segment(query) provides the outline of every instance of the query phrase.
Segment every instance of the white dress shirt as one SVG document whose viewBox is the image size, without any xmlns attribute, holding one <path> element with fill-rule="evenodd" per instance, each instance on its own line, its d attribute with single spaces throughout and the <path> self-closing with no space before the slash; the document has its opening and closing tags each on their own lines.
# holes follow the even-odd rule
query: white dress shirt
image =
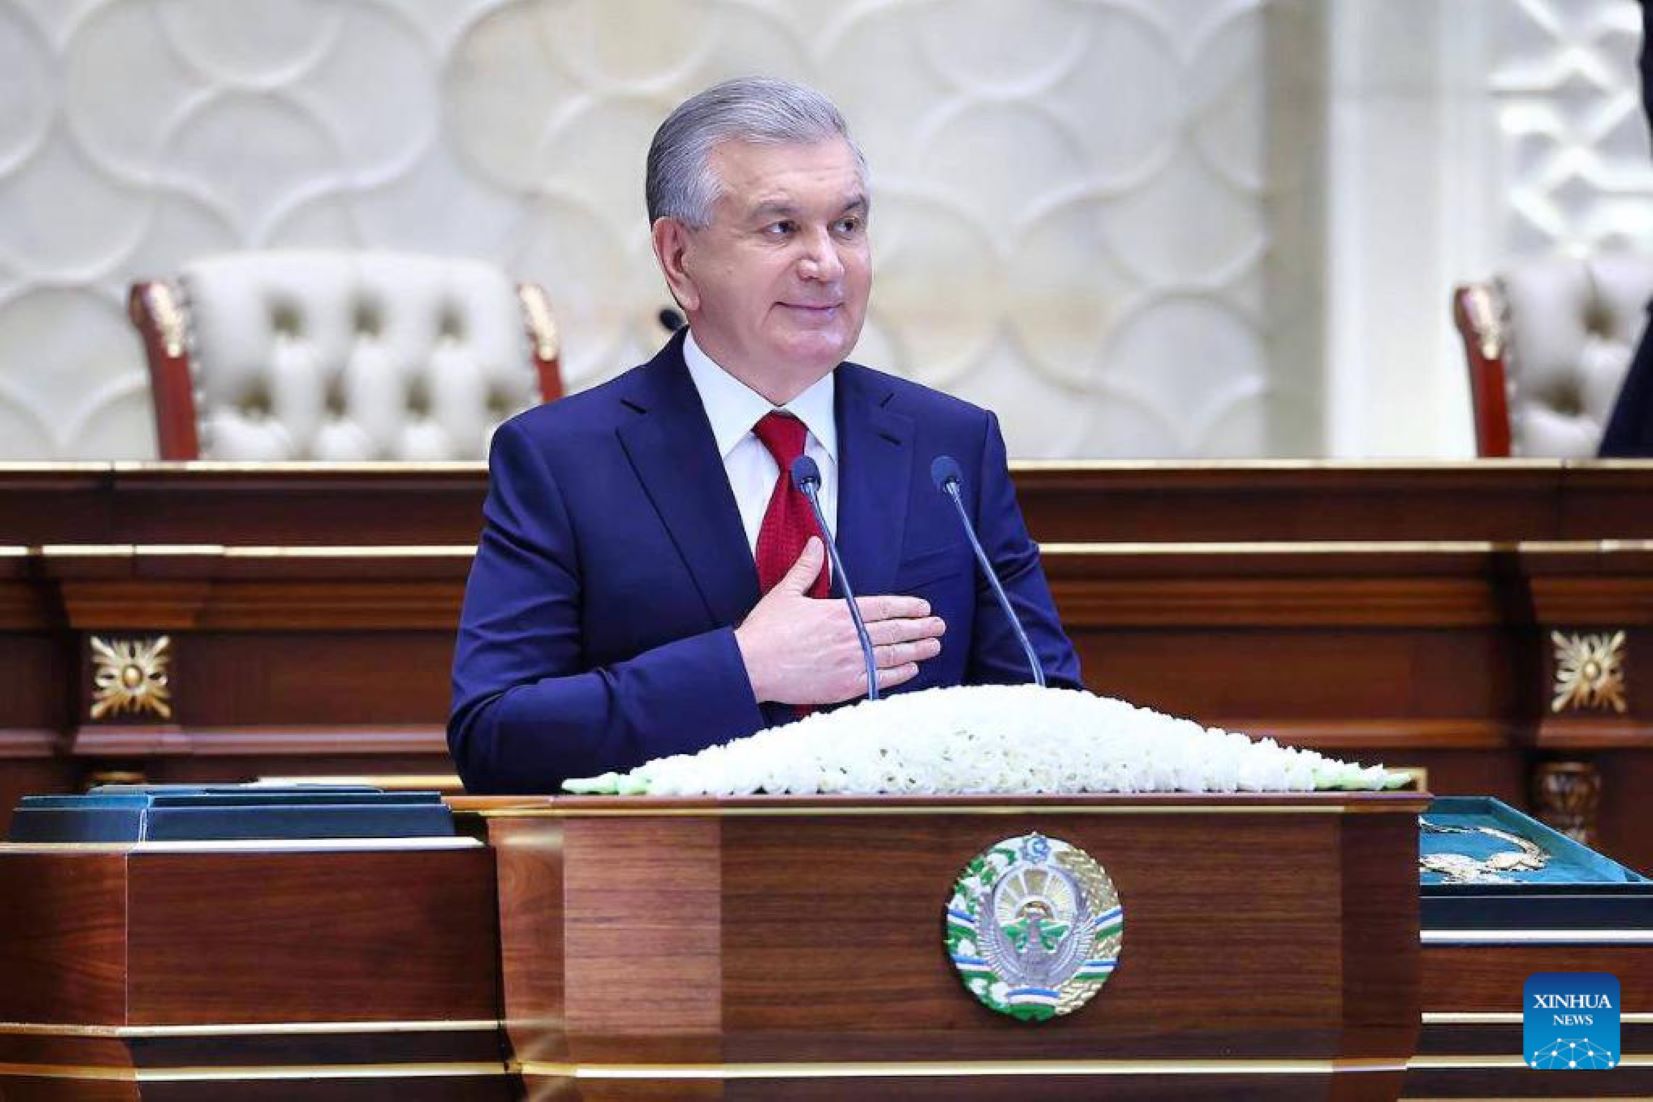
<svg viewBox="0 0 1653 1102">
<path fill-rule="evenodd" d="M 762 417 L 781 408 L 797 417 L 806 427 L 805 452 L 819 467 L 821 478 L 819 497 L 830 535 L 836 528 L 837 483 L 837 443 L 834 404 L 834 376 L 831 372 L 782 407 L 777 407 L 712 361 L 697 344 L 691 330 L 683 346 L 684 359 L 709 420 L 741 517 L 749 546 L 755 554 L 761 524 L 780 473 L 779 466 L 751 429 Z"/>
</svg>

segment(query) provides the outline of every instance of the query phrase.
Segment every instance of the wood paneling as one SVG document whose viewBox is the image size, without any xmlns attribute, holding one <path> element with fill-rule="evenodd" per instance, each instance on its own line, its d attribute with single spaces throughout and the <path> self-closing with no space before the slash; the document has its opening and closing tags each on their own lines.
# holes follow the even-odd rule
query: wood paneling
<svg viewBox="0 0 1653 1102">
<path fill-rule="evenodd" d="M 1301 461 L 1026 463 L 1013 465 L 1018 496 L 1034 537 L 1043 541 L 1163 542 L 1229 540 L 1472 540 L 1653 538 L 1653 514 L 1644 506 L 1653 487 L 1653 463 L 1526 461 L 1427 464 Z M 338 466 L 295 464 L 82 463 L 80 465 L 0 464 L 0 531 L 13 544 L 460 544 L 473 542 L 480 526 L 486 474 L 482 464 L 367 464 Z"/>
<path fill-rule="evenodd" d="M 1571 532 L 1561 529 L 1561 500 L 1579 484 L 1597 485 L 1599 472 L 1554 461 L 1437 464 L 1284 462 L 1024 464 L 1016 472 L 1017 493 L 1032 532 L 1039 540 L 1136 542 L 1259 540 L 1490 540 L 1653 536 L 1653 520 L 1595 510 L 1576 516 Z M 1644 465 L 1635 477 L 1643 493 L 1653 481 L 1653 466 Z"/>
<path fill-rule="evenodd" d="M 229 728 L 344 728 L 440 727 L 447 710 L 454 635 L 452 628 L 442 631 L 346 631 L 199 633 L 176 640 L 175 707 L 180 723 L 201 731 L 201 741 L 208 741 L 210 730 Z"/>
<path fill-rule="evenodd" d="M 721 936 L 764 927 L 761 918 L 735 910 L 725 913 L 723 836 L 717 819 L 570 820 L 564 824 L 561 854 L 564 930 L 564 1023 L 571 1057 L 582 1062 L 716 1062 L 725 1024 Z M 821 915 L 800 915 L 800 925 L 813 924 Z"/>
<path fill-rule="evenodd" d="M 77 671 L 73 644 L 64 630 L 51 634 L 32 631 L 7 632 L 0 627 L 0 731 L 18 732 L 0 744 L 0 759 L 35 755 L 32 748 L 37 732 L 61 732 L 68 723 Z"/>
<path fill-rule="evenodd" d="M 127 958 L 125 941 L 128 913 L 125 885 L 125 856 L 121 853 L 70 852 L 66 854 L 8 853 L 0 863 L 0 1022 L 73 1023 L 116 1026 L 125 1022 Z"/>
<path fill-rule="evenodd" d="M 1417 1028 L 1416 796 L 1322 796 L 680 801 L 461 800 L 458 809 L 483 812 L 499 858 L 506 1027 L 550 1053 L 563 1031 L 568 1061 L 628 1066 L 684 1063 L 703 1067 L 976 1060 L 1162 1061 L 1388 1059 L 1395 1069 L 1412 1050 Z M 1084 1011 L 1035 1027 L 990 1012 L 964 991 L 943 949 L 941 913 L 963 864 L 995 841 L 1035 829 L 1082 847 L 1106 867 L 1126 909 L 1120 968 Z M 829 1097 L 823 1091 L 875 1092 L 894 1082 L 869 1071 L 856 1079 L 738 1078 L 696 1085 L 710 1097 Z M 1305 1097 L 1393 1097 L 1399 1072 L 1292 1076 Z M 919 1097 L 1007 1097 L 1028 1080 L 962 1075 L 898 1080 Z M 649 1084 L 647 1075 L 625 1081 L 579 1080 L 580 1097 L 673 1097 L 684 1081 Z M 1131 1091 L 1148 1077 L 1073 1075 L 1042 1078 L 1040 1090 Z M 552 1098 L 568 1081 L 549 1069 L 526 1078 Z M 1225 1090 L 1276 1080 L 1238 1075 L 1220 1080 Z M 560 918 L 561 938 L 550 937 L 535 917 Z M 1190 1091 L 1217 1089 L 1203 1077 L 1189 1077 Z"/>
<path fill-rule="evenodd" d="M 0 845 L 0 1094 L 10 1098 L 281 1098 L 508 1099 L 515 1093 L 504 1065 L 499 1032 L 498 941 L 492 854 L 483 846 L 310 844 L 298 849 L 254 842 L 204 849 L 141 845 Z"/>
<path fill-rule="evenodd" d="M 419 1020 L 440 1009 L 445 1016 L 470 1019 L 495 1017 L 495 923 L 491 900 L 492 863 L 485 849 L 451 851 L 265 853 L 236 860 L 221 854 L 150 853 L 132 857 L 130 879 L 129 1021 L 136 1025 L 286 1021 Z"/>
<path fill-rule="evenodd" d="M 1653 1096 L 1653 1068 L 1644 1065 L 1583 1073 L 1537 1073 L 1522 1066 L 1524 983 L 1537 972 L 1609 972 L 1620 980 L 1621 1014 L 1653 1013 L 1653 946 L 1626 944 L 1610 946 L 1496 944 L 1459 946 L 1425 945 L 1421 957 L 1421 1002 L 1426 1015 L 1500 1013 L 1512 1021 L 1425 1021 L 1420 1035 L 1418 1057 L 1405 1080 L 1405 1097 L 1425 1098 L 1528 1097 L 1605 1098 Z M 1621 1055 L 1645 1060 L 1653 1051 L 1653 1026 L 1629 1022 L 1621 1027 Z M 1475 1064 L 1501 1062 L 1506 1066 L 1480 1067 Z"/>
<path fill-rule="evenodd" d="M 1553 971 L 1610 972 L 1619 978 L 1624 1012 L 1653 1013 L 1653 946 L 1530 945 L 1470 946 L 1430 945 L 1424 949 L 1422 994 L 1424 1010 L 1438 1012 L 1510 1012 L 1522 1009 L 1523 983 L 1535 972 Z"/>
<path fill-rule="evenodd" d="M 32 731 L 16 732 L 0 732 L 0 838 L 9 825 L 13 810 L 27 794 L 71 792 L 78 785 L 80 774 L 77 765 L 64 757 L 57 756 L 56 737 L 47 732 Z M 43 745 L 51 757 L 37 757 L 35 750 Z"/>
<path fill-rule="evenodd" d="M 817 824 L 726 822 L 725 895 L 732 921 L 726 925 L 725 977 L 730 1060 L 829 1060 L 846 1046 L 874 1058 L 945 1059 L 960 1039 L 980 1060 L 1024 1056 L 1027 1027 L 986 1010 L 966 995 L 940 946 L 940 909 L 965 863 L 998 839 L 1037 829 L 1087 850 L 1113 878 L 1127 917 L 1119 968 L 1086 1012 L 1056 1024 L 1039 1045 L 1046 1058 L 1167 1058 L 1238 1047 L 1254 1055 L 1328 1057 L 1336 1053 L 1342 994 L 1339 898 L 1325 889 L 1340 882 L 1337 817 L 1225 816 L 1220 821 L 1193 816 L 1132 818 L 1018 815 L 892 823 L 852 818 Z M 868 1006 L 882 1001 L 924 1025 L 921 1036 L 893 1023 L 869 1030 Z M 1268 990 L 1266 1014 L 1253 1013 L 1263 989 Z"/>
<path fill-rule="evenodd" d="M 1421 1068 L 1410 1071 L 1406 1077 L 1404 1097 L 1435 1100 L 1460 1099 L 1465 1101 L 1554 1098 L 1574 1102 L 1605 1102 L 1610 1099 L 1653 1099 L 1653 1069 L 1634 1068 L 1584 1072 L 1536 1072 L 1518 1065 L 1488 1069 L 1451 1069 Z"/>
<path fill-rule="evenodd" d="M 565 1062 L 570 1058 L 565 1023 L 564 877 L 560 854 L 563 844 L 563 823 L 550 819 L 492 820 L 484 832 L 496 855 L 503 1006 L 511 1009 L 503 1016 L 511 1048 L 520 1060 Z"/>
<path fill-rule="evenodd" d="M 1386 816 L 1376 824 L 1346 818 L 1341 825 L 1339 866 L 1342 981 L 1342 997 L 1346 1022 L 1342 1050 L 1344 1056 L 1380 1056 L 1415 1050 L 1420 1009 L 1419 992 L 1420 957 L 1416 952 L 1395 952 L 1391 949 L 1400 930 L 1409 941 L 1419 922 L 1419 896 L 1415 886 L 1418 836 L 1415 816 Z M 1275 874 L 1294 878 L 1298 873 L 1287 865 Z M 1395 859 L 1399 853 L 1408 855 L 1404 862 Z"/>
</svg>

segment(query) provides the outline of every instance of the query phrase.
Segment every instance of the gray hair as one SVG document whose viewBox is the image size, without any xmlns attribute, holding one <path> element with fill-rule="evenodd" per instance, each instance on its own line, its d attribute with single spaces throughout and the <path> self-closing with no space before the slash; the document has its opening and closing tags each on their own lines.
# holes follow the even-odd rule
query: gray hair
<svg viewBox="0 0 1653 1102">
<path fill-rule="evenodd" d="M 853 152 L 863 184 L 868 180 L 866 162 L 837 107 L 820 92 L 795 82 L 763 77 L 747 77 L 726 81 L 700 92 L 677 107 L 656 131 L 647 156 L 645 193 L 650 223 L 662 217 L 674 218 L 696 229 L 709 225 L 721 185 L 710 163 L 710 153 L 719 143 L 732 140 L 761 144 L 812 144 L 841 136 Z"/>
</svg>

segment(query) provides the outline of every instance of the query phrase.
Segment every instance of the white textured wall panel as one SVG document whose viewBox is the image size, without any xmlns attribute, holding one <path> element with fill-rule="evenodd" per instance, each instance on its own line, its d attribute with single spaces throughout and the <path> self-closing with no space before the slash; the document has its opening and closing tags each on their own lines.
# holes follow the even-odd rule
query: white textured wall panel
<svg viewBox="0 0 1653 1102">
<path fill-rule="evenodd" d="M 1653 252 L 1653 173 L 1636 63 L 1641 37 L 1641 15 L 1635 0 L 1521 0 L 1496 7 L 1492 31 L 1493 63 L 1487 86 L 1496 100 L 1504 192 L 1502 244 L 1509 255 L 1577 254 L 1627 248 Z"/>
<path fill-rule="evenodd" d="M 786 0 L 0 0 L 0 457 L 139 457 L 154 454 L 140 348 L 122 316 L 124 286 L 203 252 L 277 245 L 377 246 L 480 256 L 548 286 L 562 319 L 569 384 L 589 386 L 645 356 L 662 338 L 653 315 L 667 299 L 648 250 L 639 177 L 647 140 L 663 114 L 687 93 L 724 76 L 759 71 L 809 80 L 839 99 L 873 162 L 877 280 L 860 358 L 998 407 L 1014 453 L 1026 456 L 1302 455 L 1319 449 L 1318 232 L 1297 223 L 1309 206 L 1282 204 L 1317 151 L 1312 141 L 1283 148 L 1271 120 L 1282 69 L 1311 73 L 1322 63 L 1312 50 L 1280 49 L 1279 35 L 1303 4 L 1257 0 L 946 0 L 825 4 Z"/>
</svg>

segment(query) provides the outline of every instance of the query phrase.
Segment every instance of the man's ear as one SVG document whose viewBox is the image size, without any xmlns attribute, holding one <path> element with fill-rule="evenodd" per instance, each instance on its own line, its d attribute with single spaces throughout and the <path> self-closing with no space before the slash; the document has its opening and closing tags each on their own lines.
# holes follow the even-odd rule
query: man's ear
<svg viewBox="0 0 1653 1102">
<path fill-rule="evenodd" d="M 651 229 L 652 244 L 656 257 L 673 297 L 684 311 L 694 311 L 699 307 L 699 293 L 687 269 L 686 256 L 690 248 L 689 230 L 675 218 L 662 217 L 655 220 Z"/>
</svg>

